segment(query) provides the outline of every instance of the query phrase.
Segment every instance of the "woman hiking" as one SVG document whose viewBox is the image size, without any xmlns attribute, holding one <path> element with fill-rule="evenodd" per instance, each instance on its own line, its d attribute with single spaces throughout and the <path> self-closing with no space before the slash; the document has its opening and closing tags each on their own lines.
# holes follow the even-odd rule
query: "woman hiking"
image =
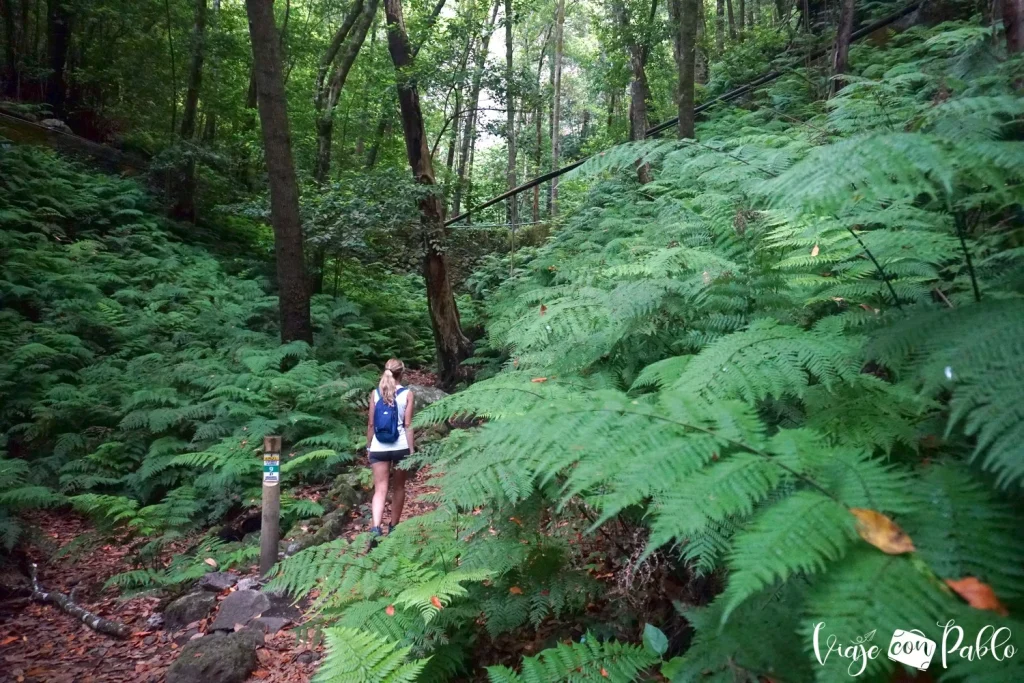
<svg viewBox="0 0 1024 683">
<path fill-rule="evenodd" d="M 374 480 L 374 491 L 372 506 L 371 546 L 375 546 L 377 540 L 382 534 L 381 525 L 388 489 L 389 475 L 392 464 L 398 464 L 407 456 L 415 453 L 414 436 L 412 422 L 414 407 L 414 394 L 401 384 L 405 367 L 401 360 L 392 358 L 386 363 L 378 388 L 371 393 L 368 412 L 367 449 Z M 389 534 L 399 522 L 404 506 L 407 471 L 396 467 L 394 471 L 394 485 Z"/>
</svg>

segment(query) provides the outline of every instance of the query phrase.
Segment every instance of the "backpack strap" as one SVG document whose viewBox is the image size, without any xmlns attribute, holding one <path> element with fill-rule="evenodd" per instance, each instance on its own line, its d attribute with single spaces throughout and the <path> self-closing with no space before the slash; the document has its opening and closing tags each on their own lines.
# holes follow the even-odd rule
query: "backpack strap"
<svg viewBox="0 0 1024 683">
<path fill-rule="evenodd" d="M 401 394 L 407 390 L 407 387 L 404 387 L 404 386 L 397 389 L 395 395 L 396 397 Z"/>
</svg>

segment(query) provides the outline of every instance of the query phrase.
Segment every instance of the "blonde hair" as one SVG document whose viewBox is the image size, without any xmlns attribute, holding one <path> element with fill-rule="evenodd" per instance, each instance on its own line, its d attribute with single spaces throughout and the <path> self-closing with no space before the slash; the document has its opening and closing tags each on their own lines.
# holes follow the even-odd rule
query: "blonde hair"
<svg viewBox="0 0 1024 683">
<path fill-rule="evenodd" d="M 380 395 L 385 404 L 390 405 L 394 405 L 396 392 L 398 383 L 401 379 L 405 369 L 404 363 L 396 358 L 392 358 L 385 363 L 385 368 L 379 383 L 379 389 Z"/>
</svg>

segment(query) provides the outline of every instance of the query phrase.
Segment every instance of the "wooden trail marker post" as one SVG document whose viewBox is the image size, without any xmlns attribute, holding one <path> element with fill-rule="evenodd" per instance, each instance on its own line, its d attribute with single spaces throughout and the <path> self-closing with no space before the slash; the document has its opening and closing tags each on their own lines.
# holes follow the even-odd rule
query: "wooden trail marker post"
<svg viewBox="0 0 1024 683">
<path fill-rule="evenodd" d="M 280 530 L 280 470 L 281 436 L 267 436 L 264 439 L 263 462 L 262 513 L 260 543 L 260 574 L 265 577 L 277 561 Z"/>
</svg>

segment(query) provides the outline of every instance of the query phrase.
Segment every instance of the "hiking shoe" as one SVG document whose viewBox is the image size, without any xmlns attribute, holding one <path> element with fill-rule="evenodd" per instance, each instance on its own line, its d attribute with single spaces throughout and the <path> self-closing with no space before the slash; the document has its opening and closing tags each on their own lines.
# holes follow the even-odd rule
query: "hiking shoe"
<svg viewBox="0 0 1024 683">
<path fill-rule="evenodd" d="M 379 526 L 375 526 L 370 529 L 371 534 L 371 538 L 369 542 L 369 548 L 373 548 L 377 547 L 378 543 L 378 539 L 382 537 L 382 531 Z"/>
<path fill-rule="evenodd" d="M 388 529 L 388 536 L 390 536 L 393 532 L 396 526 L 396 524 L 390 524 L 389 522 Z"/>
</svg>

